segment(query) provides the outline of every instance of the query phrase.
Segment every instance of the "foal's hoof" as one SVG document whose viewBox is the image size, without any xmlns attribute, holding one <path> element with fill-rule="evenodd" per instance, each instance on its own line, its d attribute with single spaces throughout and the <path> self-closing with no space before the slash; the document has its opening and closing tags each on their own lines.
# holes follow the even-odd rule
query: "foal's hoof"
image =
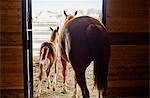
<svg viewBox="0 0 150 98">
<path fill-rule="evenodd" d="M 36 96 L 35 98 L 40 98 L 40 96 Z"/>
<path fill-rule="evenodd" d="M 48 89 L 50 89 L 49 85 L 47 88 Z"/>
<path fill-rule="evenodd" d="M 74 95 L 70 98 L 78 98 L 78 96 L 76 95 Z"/>
<path fill-rule="evenodd" d="M 40 98 L 40 94 L 36 94 L 35 97 L 36 98 Z"/>
<path fill-rule="evenodd" d="M 67 90 L 65 89 L 62 89 L 64 90 L 60 92 L 63 94 L 67 94 Z"/>
<path fill-rule="evenodd" d="M 55 91 L 55 88 L 53 88 L 53 91 Z"/>
</svg>

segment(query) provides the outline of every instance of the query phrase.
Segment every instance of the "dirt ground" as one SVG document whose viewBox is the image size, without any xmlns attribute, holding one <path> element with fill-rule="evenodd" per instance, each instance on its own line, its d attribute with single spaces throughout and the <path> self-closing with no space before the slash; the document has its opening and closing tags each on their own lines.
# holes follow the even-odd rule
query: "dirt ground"
<svg viewBox="0 0 150 98">
<path fill-rule="evenodd" d="M 74 83 L 75 85 L 74 76 L 74 72 L 70 64 L 67 65 L 67 94 L 63 94 L 61 93 L 62 89 L 62 79 L 63 81 L 62 72 L 62 68 L 61 64 L 57 64 L 58 69 L 57 82 L 56 90 L 55 91 L 49 90 L 47 88 L 47 83 L 46 78 L 42 83 L 42 91 L 40 97 L 41 98 L 71 98 L 73 94 L 74 90 Z M 87 68 L 86 72 L 86 76 L 87 86 L 89 90 L 90 94 L 90 98 L 98 98 L 98 93 L 97 89 L 93 89 L 94 80 L 93 77 L 93 64 L 92 62 L 88 68 Z M 39 81 L 37 77 L 38 77 L 39 73 L 39 67 L 37 63 L 38 63 L 38 57 L 34 57 L 33 60 L 33 81 L 34 85 L 33 83 L 34 89 L 34 95 L 36 95 L 36 93 L 38 82 Z M 78 98 L 82 98 L 82 94 L 79 85 L 78 88 L 78 93 L 77 91 Z M 51 79 L 53 78 L 54 72 L 54 66 L 52 66 L 50 74 Z"/>
</svg>

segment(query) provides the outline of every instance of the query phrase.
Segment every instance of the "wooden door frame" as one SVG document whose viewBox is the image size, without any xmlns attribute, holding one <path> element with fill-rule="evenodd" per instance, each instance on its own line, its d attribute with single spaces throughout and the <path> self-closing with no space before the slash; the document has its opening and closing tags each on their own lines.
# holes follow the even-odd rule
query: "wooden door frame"
<svg viewBox="0 0 150 98">
<path fill-rule="evenodd" d="M 31 0 L 22 0 L 22 32 L 23 48 L 23 61 L 24 77 L 24 97 L 27 98 L 33 98 L 33 75 L 32 60 L 32 31 L 27 31 L 27 27 L 28 29 L 32 29 L 32 15 Z M 27 12 L 28 10 L 28 14 Z"/>
<path fill-rule="evenodd" d="M 32 31 L 28 31 L 28 35 L 27 32 L 27 28 L 30 29 L 32 29 L 32 8 L 31 6 L 32 0 L 22 0 L 22 30 L 23 48 L 23 59 L 24 77 L 24 94 L 25 98 L 32 98 L 33 96 L 33 69 L 32 64 L 33 66 L 32 53 Z M 145 32 L 139 33 L 138 32 L 130 33 L 123 32 L 119 33 L 112 32 L 108 32 L 108 34 L 110 41 L 111 45 L 149 45 L 149 33 Z M 106 27 L 106 8 L 107 0 L 103 0 L 102 9 L 102 22 Z M 27 18 L 27 9 L 29 11 L 28 16 Z M 27 23 L 26 19 L 28 19 L 29 22 Z M 29 55 L 27 55 L 27 51 L 28 53 L 29 51 Z M 31 66 L 27 66 L 27 64 L 29 65 Z M 27 7 L 28 5 L 28 9 Z M 27 26 L 28 24 L 28 28 Z M 27 50 L 28 48 L 28 51 Z"/>
<path fill-rule="evenodd" d="M 33 63 L 32 60 L 33 62 L 32 57 L 32 31 L 27 31 L 27 27 L 28 29 L 32 29 L 32 3 L 31 5 L 32 1 L 33 0 L 22 0 L 22 31 L 23 47 L 23 60 L 24 76 L 24 94 L 25 98 L 29 98 L 28 97 L 32 98 L 33 96 L 33 66 L 32 68 Z M 105 26 L 106 24 L 106 0 L 103 0 L 102 9 L 102 21 L 104 24 Z M 27 18 L 27 9 L 29 11 L 28 16 Z M 29 55 L 27 55 L 27 53 L 29 50 Z M 27 19 L 28 19 L 30 20 L 28 20 L 29 22 L 27 23 Z M 31 66 L 26 66 L 29 64 Z M 27 26 L 28 24 L 28 28 Z M 30 73 L 30 77 L 29 75 Z M 30 91 L 30 95 L 29 93 Z"/>
</svg>

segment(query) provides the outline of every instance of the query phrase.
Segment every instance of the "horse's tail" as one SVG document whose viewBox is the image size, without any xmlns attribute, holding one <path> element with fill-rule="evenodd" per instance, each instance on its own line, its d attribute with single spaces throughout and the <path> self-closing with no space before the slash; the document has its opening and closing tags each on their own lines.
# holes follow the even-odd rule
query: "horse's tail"
<svg viewBox="0 0 150 98">
<path fill-rule="evenodd" d="M 55 56 L 55 53 L 54 53 L 56 50 L 53 43 L 44 42 L 41 47 L 40 50 L 39 64 L 44 64 L 44 61 L 47 60 L 49 53 L 53 58 L 50 59 L 54 60 Z"/>
<path fill-rule="evenodd" d="M 64 37 L 61 42 L 61 46 L 60 44 L 61 49 L 58 51 L 62 52 L 60 53 L 62 58 L 68 62 L 70 62 L 69 55 L 71 47 L 70 40 L 70 34 L 66 31 L 65 30 Z"/>
<path fill-rule="evenodd" d="M 97 88 L 99 91 L 100 93 L 100 89 L 101 91 L 106 90 L 107 84 L 107 73 L 108 69 L 107 68 L 107 64 L 105 63 L 105 59 L 101 57 L 101 58 L 94 61 L 94 77 L 95 75 L 94 82 L 94 86 L 97 86 Z"/>
<path fill-rule="evenodd" d="M 104 90 L 107 86 L 107 78 L 108 70 L 109 54 L 109 45 L 106 44 L 108 44 L 106 38 L 106 32 L 105 28 L 101 25 L 90 24 L 87 28 L 88 33 L 88 37 L 89 43 L 91 47 L 92 52 L 91 54 L 93 58 L 94 62 L 94 78 L 95 76 L 94 82 L 95 80 L 94 86 L 97 86 L 97 88 L 100 92 L 100 90 Z"/>
<path fill-rule="evenodd" d="M 70 63 L 69 55 L 71 47 L 70 39 L 70 35 L 67 31 L 67 33 L 65 33 L 65 48 L 66 46 L 65 50 L 67 58 L 67 59 Z"/>
</svg>

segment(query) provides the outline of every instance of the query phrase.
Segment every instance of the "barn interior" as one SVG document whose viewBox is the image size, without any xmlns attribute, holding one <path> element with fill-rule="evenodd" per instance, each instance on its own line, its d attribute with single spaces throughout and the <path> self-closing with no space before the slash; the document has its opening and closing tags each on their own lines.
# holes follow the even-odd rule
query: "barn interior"
<svg viewBox="0 0 150 98">
<path fill-rule="evenodd" d="M 111 45 L 111 56 L 109 64 L 109 68 L 108 85 L 107 97 L 125 97 L 130 98 L 135 97 L 142 98 L 149 97 L 149 30 L 150 32 L 149 25 L 149 0 L 104 0 L 105 9 L 103 10 L 105 15 L 105 21 L 103 21 L 106 25 L 107 31 Z M 26 60 L 25 51 L 26 43 L 22 40 L 24 40 L 24 16 L 24 4 L 27 0 L 1 0 L 0 3 L 0 98 L 26 98 L 31 95 L 31 97 L 33 92 L 31 83 L 27 79 L 27 71 L 26 73 L 27 68 L 26 64 L 27 64 Z M 28 88 L 31 84 L 31 89 L 30 87 L 28 91 Z"/>
</svg>

